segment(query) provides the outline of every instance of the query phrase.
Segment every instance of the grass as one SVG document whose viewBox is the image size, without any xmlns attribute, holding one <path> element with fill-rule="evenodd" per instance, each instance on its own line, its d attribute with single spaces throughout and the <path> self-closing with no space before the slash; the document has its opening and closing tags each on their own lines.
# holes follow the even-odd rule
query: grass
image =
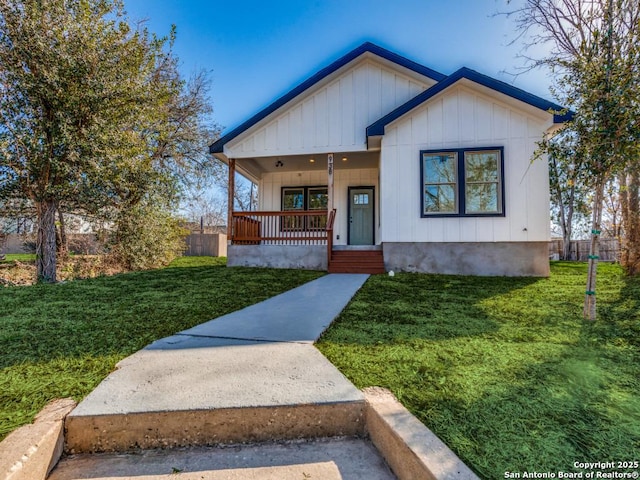
<svg viewBox="0 0 640 480">
<path fill-rule="evenodd" d="M 23 262 L 35 262 L 36 257 L 35 254 L 30 254 L 27 253 L 23 254 L 6 254 L 4 260 L 0 260 L 0 263 L 8 263 L 16 261 Z"/>
<path fill-rule="evenodd" d="M 74 281 L 63 284 L 0 288 L 0 440 L 18 426 L 31 422 L 34 415 L 51 399 L 65 397 L 82 398 L 113 370 L 117 362 L 155 340 L 265 299 L 318 277 L 323 273 L 306 271 L 238 268 L 227 269 L 223 259 L 208 257 L 182 257 L 165 269 Z"/>
<path fill-rule="evenodd" d="M 483 478 L 504 478 L 505 472 L 545 471 L 572 471 L 575 461 L 621 461 L 638 457 L 640 443 L 640 279 L 625 278 L 617 265 L 600 264 L 598 276 L 598 320 L 594 325 L 581 319 L 586 269 L 584 264 L 554 262 L 550 279 L 512 278 L 489 278 L 403 274 L 371 277 L 316 346 L 358 387 L 379 386 L 389 388 L 409 410 L 419 418 Z"/>
</svg>

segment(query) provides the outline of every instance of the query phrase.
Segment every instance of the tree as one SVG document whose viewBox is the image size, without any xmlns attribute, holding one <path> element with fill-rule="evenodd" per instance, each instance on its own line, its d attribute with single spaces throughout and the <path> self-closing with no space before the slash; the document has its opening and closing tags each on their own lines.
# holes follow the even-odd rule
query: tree
<svg viewBox="0 0 640 480">
<path fill-rule="evenodd" d="M 552 213 L 554 221 L 560 226 L 563 239 L 563 250 L 561 254 L 561 260 L 571 260 L 571 240 L 573 239 L 574 227 L 578 220 L 583 218 L 586 214 L 587 208 L 587 192 L 582 181 L 583 167 L 581 159 L 576 155 L 574 147 L 574 138 L 569 135 L 558 135 L 548 142 L 547 152 L 549 161 Z"/>
<path fill-rule="evenodd" d="M 530 59 L 529 68 L 548 67 L 559 78 L 554 93 L 559 102 L 574 112 L 573 118 L 562 128 L 562 133 L 576 136 L 576 153 L 584 161 L 587 186 L 593 189 L 591 243 L 584 311 L 585 318 L 596 320 L 596 276 L 605 184 L 628 166 L 638 163 L 639 128 L 640 88 L 640 4 L 635 0 L 523 0 L 521 6 L 511 13 L 515 18 L 519 32 L 528 38 L 526 46 L 545 44 L 551 49 L 545 57 Z M 542 151 L 552 151 L 550 140 L 546 139 L 540 144 Z"/>
<path fill-rule="evenodd" d="M 618 180 L 620 187 L 620 211 L 622 219 L 622 228 L 624 235 L 622 244 L 621 261 L 629 275 L 635 275 L 640 274 L 640 165 L 630 165 L 619 176 Z"/>
<path fill-rule="evenodd" d="M 193 149 L 203 134 L 202 118 L 211 111 L 206 101 L 207 84 L 205 75 L 197 75 L 187 84 L 180 78 L 170 49 L 175 34 L 160 39 L 140 26 L 133 29 L 127 21 L 121 0 L 0 0 L 0 198 L 28 198 L 37 212 L 37 274 L 39 280 L 51 282 L 56 280 L 56 212 L 83 212 L 111 221 L 122 219 L 125 212 L 150 199 L 150 192 L 170 200 L 179 194 L 181 181 L 194 161 Z M 204 150 L 206 140 L 197 148 Z"/>
</svg>

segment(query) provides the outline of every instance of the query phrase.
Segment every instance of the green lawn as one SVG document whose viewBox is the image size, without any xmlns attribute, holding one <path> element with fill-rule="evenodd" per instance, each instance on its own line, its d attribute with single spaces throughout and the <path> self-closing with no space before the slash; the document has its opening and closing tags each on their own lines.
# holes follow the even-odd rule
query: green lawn
<svg viewBox="0 0 640 480">
<path fill-rule="evenodd" d="M 599 321 L 592 325 L 580 319 L 585 279 L 585 264 L 553 263 L 550 279 L 485 278 L 405 274 L 372 276 L 317 345 L 358 387 L 377 385 L 387 387 L 483 478 L 504 478 L 504 471 L 570 471 L 575 461 L 634 461 L 640 445 L 640 279 L 626 279 L 617 266 L 600 264 L 598 281 Z M 50 285 L 0 288 L 0 438 L 26 422 L 50 399 L 60 397 L 82 398 L 115 367 L 116 362 L 154 340 L 266 298 L 320 276 L 320 272 L 239 268 L 227 269 L 219 259 L 183 257 L 166 269 Z"/>
<path fill-rule="evenodd" d="M 0 440 L 13 429 L 32 420 L 33 416 L 51 399 L 71 396 L 78 400 L 85 396 L 112 370 L 118 361 L 155 340 L 283 292 L 320 276 L 321 272 L 270 269 L 226 268 L 223 260 L 207 257 L 182 257 L 165 269 L 74 281 L 63 284 L 0 288 Z"/>
<path fill-rule="evenodd" d="M 34 262 L 36 258 L 35 254 L 30 254 L 27 253 L 23 254 L 6 254 L 4 260 L 0 260 L 0 263 L 7 263 L 15 261 L 26 262 Z"/>
<path fill-rule="evenodd" d="M 358 387 L 385 386 L 483 478 L 504 478 L 505 472 L 544 471 L 571 471 L 575 461 L 615 461 L 638 460 L 640 441 L 640 279 L 626 279 L 617 265 L 600 264 L 598 276 L 599 320 L 594 325 L 581 320 L 586 271 L 585 264 L 553 263 L 550 279 L 483 278 L 408 274 L 371 277 L 316 346 Z"/>
</svg>

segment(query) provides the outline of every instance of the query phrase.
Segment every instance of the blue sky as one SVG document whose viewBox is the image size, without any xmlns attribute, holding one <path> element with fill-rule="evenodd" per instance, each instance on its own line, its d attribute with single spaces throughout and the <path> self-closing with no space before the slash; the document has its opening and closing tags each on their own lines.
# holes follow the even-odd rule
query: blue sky
<svg viewBox="0 0 640 480">
<path fill-rule="evenodd" d="M 181 60 L 181 69 L 186 76 L 200 69 L 210 70 L 213 84 L 211 94 L 215 120 L 228 131 L 334 60 L 366 41 L 370 41 L 445 74 L 450 74 L 462 66 L 466 66 L 549 99 L 548 79 L 543 72 L 531 72 L 515 78 L 503 72 L 515 72 L 524 62 L 516 57 L 521 47 L 508 45 L 515 35 L 512 21 L 503 16 L 492 16 L 496 11 L 508 9 L 506 0 L 280 0 L 265 1 L 244 0 L 125 0 L 125 6 L 131 20 L 147 20 L 148 28 L 158 34 L 167 34 L 172 24 L 177 26 L 176 53 Z"/>
</svg>

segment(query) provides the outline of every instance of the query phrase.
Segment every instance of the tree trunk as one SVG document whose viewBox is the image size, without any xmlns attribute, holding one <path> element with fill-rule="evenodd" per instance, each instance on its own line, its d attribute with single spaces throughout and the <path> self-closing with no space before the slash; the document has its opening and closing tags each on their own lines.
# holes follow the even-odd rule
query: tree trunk
<svg viewBox="0 0 640 480">
<path fill-rule="evenodd" d="M 58 204 L 57 207 L 58 220 L 57 233 L 57 250 L 58 254 L 62 257 L 66 257 L 68 253 L 68 240 L 66 232 L 66 226 L 63 214 Z"/>
<path fill-rule="evenodd" d="M 588 261 L 588 271 L 583 312 L 583 317 L 592 322 L 596 320 L 596 281 L 597 267 L 599 256 L 599 248 L 601 228 L 603 196 L 605 181 L 603 177 L 597 179 L 596 189 L 593 202 L 591 240 Z"/>
<path fill-rule="evenodd" d="M 573 260 L 571 256 L 571 245 L 573 221 L 575 198 L 575 183 L 570 189 L 568 205 L 566 205 L 566 212 L 562 217 L 565 224 L 563 227 L 563 260 Z"/>
<path fill-rule="evenodd" d="M 565 260 L 567 261 L 572 260 L 571 255 L 571 233 L 564 229 L 563 230 L 563 246 L 561 254 L 561 260 Z"/>
<path fill-rule="evenodd" d="M 628 275 L 636 275 L 640 274 L 640 173 L 636 170 L 631 170 L 628 175 L 624 194 L 625 198 L 623 212 L 624 233 L 623 244 L 623 253 L 621 257 L 621 262 Z"/>
<path fill-rule="evenodd" d="M 57 209 L 56 202 L 52 200 L 36 201 L 37 220 L 36 259 L 37 282 L 55 283 L 56 279 L 56 233 L 55 216 Z"/>
</svg>

